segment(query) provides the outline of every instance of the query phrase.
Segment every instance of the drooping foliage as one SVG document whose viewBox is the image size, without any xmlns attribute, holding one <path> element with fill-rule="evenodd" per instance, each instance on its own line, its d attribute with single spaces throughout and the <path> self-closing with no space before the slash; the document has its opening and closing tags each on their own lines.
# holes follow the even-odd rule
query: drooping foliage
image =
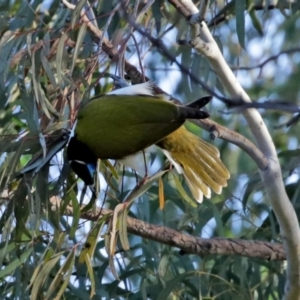
<svg viewBox="0 0 300 300">
<path fill-rule="evenodd" d="M 170 1 L 128 1 L 125 8 L 121 1 L 78 1 L 76 5 L 63 1 L 0 1 L 0 180 L 1 196 L 0 291 L 1 299 L 50 299 L 62 297 L 66 299 L 114 299 L 195 299 L 281 299 L 285 278 L 284 265 L 280 262 L 236 256 L 196 256 L 152 240 L 127 233 L 126 215 L 151 223 L 171 228 L 198 237 L 212 238 L 217 237 L 250 239 L 281 242 L 277 221 L 268 202 L 254 161 L 241 149 L 220 139 L 211 140 L 209 134 L 193 124 L 188 124 L 188 129 L 218 147 L 224 162 L 231 172 L 231 179 L 221 195 L 214 195 L 199 206 L 193 199 L 183 179 L 169 168 L 161 152 L 151 153 L 148 165 L 149 177 L 146 182 L 131 170 L 109 161 L 100 163 L 97 189 L 99 196 L 97 200 L 73 173 L 65 157 L 65 146 L 79 106 L 93 96 L 105 93 L 113 87 L 113 81 L 105 74 L 110 73 L 130 78 L 133 83 L 141 81 L 145 76 L 155 82 L 160 89 L 185 103 L 198 99 L 207 93 L 176 65 L 176 61 L 218 93 L 227 95 L 205 58 L 190 48 L 176 43 L 190 34 L 189 26 Z M 258 101 L 272 100 L 274 110 L 260 110 L 271 133 L 279 155 L 288 194 L 298 214 L 299 177 L 298 173 L 299 157 L 297 123 L 289 128 L 284 127 L 292 115 L 276 109 L 279 102 L 289 103 L 296 106 L 299 93 L 299 4 L 295 3 L 285 9 L 255 5 L 253 1 L 209 1 L 208 24 L 226 59 L 253 100 Z M 226 105 L 215 99 L 208 109 L 214 121 L 252 140 L 248 127 L 238 110 L 227 110 Z M 162 42 L 170 55 L 164 55 L 160 48 L 135 30 L 132 20 L 144 31 Z M 109 214 L 83 218 L 83 214 L 103 207 L 115 211 Z M 125 200 L 128 204 L 125 208 L 121 205 Z"/>
</svg>

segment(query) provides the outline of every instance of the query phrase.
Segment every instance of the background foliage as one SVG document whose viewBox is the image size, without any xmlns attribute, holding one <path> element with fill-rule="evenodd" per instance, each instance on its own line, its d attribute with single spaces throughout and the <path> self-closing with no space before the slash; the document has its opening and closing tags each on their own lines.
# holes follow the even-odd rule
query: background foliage
<svg viewBox="0 0 300 300">
<path fill-rule="evenodd" d="M 96 15 L 92 22 L 101 29 L 119 52 L 119 60 L 108 57 L 80 17 L 79 11 L 88 1 L 79 1 L 75 10 L 70 10 L 59 1 L 33 1 L 0 1 L 0 149 L 1 153 L 0 168 L 1 203 L 0 224 L 1 229 L 0 260 L 0 299 L 51 299 L 55 296 L 67 299 L 111 298 L 128 299 L 280 299 L 283 293 L 285 271 L 283 263 L 240 257 L 200 257 L 184 254 L 180 250 L 132 235 L 128 235 L 130 250 L 124 252 L 118 243 L 115 256 L 109 261 L 105 246 L 106 218 L 94 222 L 80 219 L 79 204 L 84 203 L 99 207 L 113 209 L 127 197 L 136 184 L 136 176 L 133 172 L 117 167 L 119 178 L 111 177 L 107 165 L 100 165 L 102 173 L 109 183 L 108 187 L 100 180 L 100 197 L 95 203 L 90 202 L 91 195 L 75 177 L 64 158 L 64 150 L 59 151 L 65 143 L 64 129 L 70 129 L 80 102 L 109 90 L 113 82 L 104 73 L 122 74 L 124 58 L 134 65 L 163 90 L 184 102 L 196 100 L 206 93 L 179 69 L 143 36 L 135 32 L 122 15 L 120 1 L 93 1 L 87 12 L 88 16 Z M 259 6 L 259 1 L 211 1 L 207 18 L 211 29 L 226 59 L 253 100 L 291 103 L 296 105 L 300 90 L 299 79 L 300 47 L 298 35 L 299 29 L 299 4 L 279 1 L 278 7 Z M 190 205 L 189 197 L 180 192 L 180 185 L 171 173 L 163 175 L 165 209 L 159 210 L 159 186 L 157 180 L 133 202 L 129 214 L 144 221 L 165 226 L 200 237 L 221 237 L 281 241 L 278 225 L 265 196 L 255 163 L 239 148 L 220 140 L 212 141 L 220 150 L 222 158 L 232 174 L 229 185 L 220 196 L 216 195 L 199 205 Z M 162 40 L 170 53 L 194 74 L 220 93 L 226 95 L 205 59 L 189 48 L 178 45 L 176 41 L 185 37 L 189 28 L 186 22 L 169 2 L 160 0 L 149 3 L 129 1 L 127 8 L 128 14 L 137 15 L 136 22 L 151 35 Z M 285 126 L 292 115 L 276 109 L 261 112 L 275 142 L 281 161 L 288 194 L 298 214 L 299 177 L 298 173 L 299 157 L 297 124 L 289 128 Z M 213 120 L 251 139 L 246 123 L 238 112 L 229 110 L 215 98 L 208 108 Z M 152 174 L 165 164 L 159 152 L 154 158 L 150 169 Z M 189 123 L 190 130 L 208 140 L 210 135 Z M 74 217 L 64 216 L 64 209 L 71 201 L 74 211 Z M 49 200 L 56 196 L 62 201 L 60 208 L 54 210 Z M 20 171 L 28 162 L 31 167 L 25 176 L 18 177 Z M 49 163 L 47 158 L 56 153 Z"/>
</svg>

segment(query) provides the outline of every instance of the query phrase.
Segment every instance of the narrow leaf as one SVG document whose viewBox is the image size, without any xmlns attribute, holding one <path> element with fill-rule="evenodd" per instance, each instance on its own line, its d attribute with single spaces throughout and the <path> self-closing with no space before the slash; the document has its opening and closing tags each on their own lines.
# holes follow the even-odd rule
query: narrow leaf
<svg viewBox="0 0 300 300">
<path fill-rule="evenodd" d="M 196 271 L 189 271 L 191 272 L 186 272 L 182 274 L 176 276 L 174 279 L 167 282 L 164 289 L 161 291 L 156 299 L 158 300 L 162 300 L 169 299 L 169 297 L 173 290 L 176 290 L 178 287 L 178 285 L 188 278 L 196 276 L 199 273 Z"/>
<path fill-rule="evenodd" d="M 86 33 L 87 27 L 88 26 L 84 23 L 82 24 L 81 24 L 79 32 L 77 37 L 76 44 L 72 58 L 72 64 L 70 70 L 70 76 L 72 75 L 73 71 L 76 61 L 77 58 L 83 41 Z"/>
<path fill-rule="evenodd" d="M 62 84 L 63 80 L 61 80 L 65 77 L 63 74 L 63 70 L 62 66 L 63 64 L 63 60 L 65 48 L 65 43 L 68 38 L 67 34 L 63 33 L 60 39 L 57 47 L 56 62 L 57 73 L 58 81 L 60 88 L 62 88 Z"/>
<path fill-rule="evenodd" d="M 91 256 L 87 255 L 86 254 L 85 261 L 87 268 L 89 276 L 89 278 L 91 282 L 91 289 L 90 298 L 94 298 L 93 297 L 95 294 L 96 287 L 94 274 L 93 269 L 91 262 L 90 257 Z"/>
<path fill-rule="evenodd" d="M 160 176 L 159 181 L 159 207 L 162 211 L 163 210 L 165 206 L 164 191 L 164 187 L 162 178 Z"/>
<path fill-rule="evenodd" d="M 33 248 L 31 247 L 24 252 L 23 252 L 19 258 L 17 258 L 14 260 L 4 268 L 5 269 L 0 270 L 0 278 L 2 278 L 2 279 L 6 276 L 11 274 L 13 272 L 26 261 L 31 254 L 33 250 Z"/>
<path fill-rule="evenodd" d="M 109 160 L 101 160 L 100 164 L 101 163 L 102 164 L 108 169 L 115 179 L 118 179 L 118 175 L 117 171 L 114 167 Z"/>
<path fill-rule="evenodd" d="M 187 203 L 193 207 L 197 208 L 197 203 L 189 196 L 181 184 L 181 183 L 177 175 L 172 172 L 171 173 L 173 177 L 176 188 L 180 195 Z"/>
<path fill-rule="evenodd" d="M 114 256 L 116 246 L 117 242 L 118 230 L 118 218 L 120 213 L 124 211 L 125 207 L 125 205 L 124 204 L 120 204 L 116 206 L 113 213 L 112 222 L 112 229 L 110 233 L 110 249 L 109 256 L 112 257 Z"/>
<path fill-rule="evenodd" d="M 110 256 L 109 259 L 109 266 L 112 274 L 119 282 L 120 280 L 114 264 L 114 256 Z"/>
<path fill-rule="evenodd" d="M 144 194 L 153 184 L 155 182 L 160 178 L 166 173 L 170 171 L 168 170 L 164 170 L 158 172 L 152 176 L 148 178 L 143 182 L 141 182 L 138 184 L 136 186 L 126 198 L 124 201 L 125 203 L 126 201 L 129 205 L 131 203 L 137 198 Z"/>
<path fill-rule="evenodd" d="M 80 263 L 84 263 L 85 262 L 85 258 L 88 254 L 90 256 L 88 257 L 93 257 L 94 253 L 98 240 L 100 234 L 110 215 L 109 214 L 100 218 L 94 226 L 92 230 L 89 234 L 85 243 L 84 247 L 81 252 L 79 257 L 79 261 Z"/>
<path fill-rule="evenodd" d="M 208 200 L 206 200 L 202 203 L 205 205 L 211 209 L 212 209 L 213 213 L 216 223 L 216 229 L 218 233 L 218 236 L 223 237 L 225 236 L 224 232 L 224 228 L 222 220 L 221 214 L 218 208 L 215 204 Z"/>
<path fill-rule="evenodd" d="M 63 280 L 67 279 L 63 277 L 67 277 L 68 273 L 72 273 L 72 269 L 74 264 L 75 258 L 75 252 L 76 251 L 72 250 L 67 257 L 65 262 L 64 263 L 60 268 L 47 291 L 46 298 L 50 299 L 49 298 L 56 288 L 61 284 L 62 280 Z"/>
<path fill-rule="evenodd" d="M 120 213 L 119 222 L 119 235 L 121 244 L 123 249 L 126 251 L 130 249 L 129 240 L 128 242 L 127 224 L 127 217 L 128 211 L 125 206 L 125 209 Z"/>
<path fill-rule="evenodd" d="M 80 217 L 80 207 L 76 196 L 75 193 L 71 193 L 68 195 L 70 195 L 72 203 L 73 211 L 73 219 L 70 232 L 69 237 L 70 240 L 75 238 L 75 234 L 77 230 Z"/>
<path fill-rule="evenodd" d="M 73 30 L 74 28 L 74 27 L 76 23 L 79 18 L 81 11 L 87 1 L 88 0 L 80 0 L 76 6 L 72 13 L 71 26 Z"/>
<path fill-rule="evenodd" d="M 238 39 L 240 44 L 244 49 L 245 47 L 245 16 L 246 0 L 236 0 L 235 3 L 236 22 L 236 26 Z"/>
<path fill-rule="evenodd" d="M 249 10 L 249 14 L 252 21 L 252 23 L 254 27 L 262 37 L 263 35 L 263 28 L 261 23 L 257 16 L 254 5 L 252 3 L 252 7 Z"/>
<path fill-rule="evenodd" d="M 39 265 L 37 268 L 39 268 L 38 277 L 37 275 L 34 281 L 31 279 L 30 283 L 28 287 L 29 289 L 31 286 L 31 300 L 36 300 L 38 297 L 41 286 L 42 286 L 48 277 L 50 273 L 53 269 L 54 267 L 61 258 L 61 256 L 66 252 L 62 252 L 55 254 L 50 260 L 45 263 L 42 264 L 42 268 L 41 269 Z"/>
<path fill-rule="evenodd" d="M 62 298 L 61 297 L 65 292 L 66 289 L 69 284 L 70 279 L 72 274 L 72 266 L 68 271 L 66 277 L 64 278 L 63 283 L 60 288 L 57 294 L 54 299 L 54 300 L 58 300 Z M 76 260 L 73 260 L 73 266 L 75 261 Z"/>
<path fill-rule="evenodd" d="M 8 254 L 15 249 L 15 243 L 11 242 L 10 243 L 4 242 L 3 241 L 0 245 L 0 257 L 2 257 L 2 258 L 6 255 Z"/>
<path fill-rule="evenodd" d="M 56 82 L 55 77 L 49 62 L 45 54 L 45 52 L 46 51 L 42 50 L 40 56 L 41 62 L 50 82 L 53 86 L 53 87 L 55 90 L 58 86 Z"/>
</svg>

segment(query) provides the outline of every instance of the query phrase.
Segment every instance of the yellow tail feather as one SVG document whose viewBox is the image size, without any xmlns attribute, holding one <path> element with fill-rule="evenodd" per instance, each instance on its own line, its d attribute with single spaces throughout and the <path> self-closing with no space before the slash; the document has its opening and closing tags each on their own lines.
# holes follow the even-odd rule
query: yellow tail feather
<svg viewBox="0 0 300 300">
<path fill-rule="evenodd" d="M 183 126 L 159 142 L 158 146 L 160 146 L 165 154 L 174 165 L 177 171 L 183 174 L 191 192 L 198 202 L 203 202 L 203 195 L 207 198 L 211 198 L 211 188 L 215 193 L 220 194 L 222 190 L 222 188 L 227 186 L 227 181 L 230 177 L 230 174 L 225 165 L 222 163 L 218 149 L 189 132 L 184 126 Z"/>
</svg>

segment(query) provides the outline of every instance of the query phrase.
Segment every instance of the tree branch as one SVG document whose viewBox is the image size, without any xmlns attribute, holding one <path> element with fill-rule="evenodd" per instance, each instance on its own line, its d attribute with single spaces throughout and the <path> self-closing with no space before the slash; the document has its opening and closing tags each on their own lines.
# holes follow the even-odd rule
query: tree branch
<svg viewBox="0 0 300 300">
<path fill-rule="evenodd" d="M 138 219 L 127 217 L 127 228 L 129 232 L 138 236 L 181 249 L 184 253 L 193 254 L 201 256 L 212 255 L 238 255 L 250 258 L 255 258 L 271 260 L 285 260 L 285 254 L 282 244 L 260 241 L 247 240 L 237 239 L 217 238 L 204 239 L 188 235 L 184 233 L 165 227 L 147 223 Z M 80 218 L 92 221 L 97 221 L 101 217 L 114 212 L 111 210 L 98 208 L 81 214 Z M 52 205 L 52 210 L 57 210 L 60 206 L 61 200 L 57 197 L 52 197 L 50 201 Z M 68 216 L 73 216 L 74 214 L 72 206 L 67 206 L 64 214 Z"/>
<path fill-rule="evenodd" d="M 240 134 L 225 127 L 217 123 L 210 119 L 204 119 L 200 120 L 191 120 L 191 122 L 196 124 L 207 131 L 211 133 L 212 140 L 216 137 L 220 138 L 234 144 L 244 150 L 256 163 L 261 170 L 265 170 L 268 166 L 268 160 L 260 150 L 249 140 Z"/>
<path fill-rule="evenodd" d="M 286 295 L 286 299 L 298 299 L 300 292 L 300 233 L 298 221 L 295 211 L 287 195 L 283 181 L 281 169 L 274 144 L 269 132 L 259 112 L 255 108 L 244 110 L 243 114 L 248 123 L 250 129 L 257 142 L 260 149 L 269 160 L 268 168 L 264 170 L 260 170 L 260 174 L 268 197 L 279 223 L 282 235 L 284 238 L 284 244 L 287 255 L 288 264 L 287 271 L 287 280 L 285 289 Z M 221 82 L 232 98 L 238 101 L 242 100 L 246 103 L 251 103 L 251 100 L 238 81 L 226 62 L 218 46 L 206 25 L 203 21 L 195 30 L 195 24 L 191 24 L 194 33 L 194 37 L 190 44 L 195 50 L 206 57 L 213 70 Z M 185 1 L 178 0 L 191 15 L 200 15 L 197 8 L 192 1 L 184 0 Z"/>
</svg>

